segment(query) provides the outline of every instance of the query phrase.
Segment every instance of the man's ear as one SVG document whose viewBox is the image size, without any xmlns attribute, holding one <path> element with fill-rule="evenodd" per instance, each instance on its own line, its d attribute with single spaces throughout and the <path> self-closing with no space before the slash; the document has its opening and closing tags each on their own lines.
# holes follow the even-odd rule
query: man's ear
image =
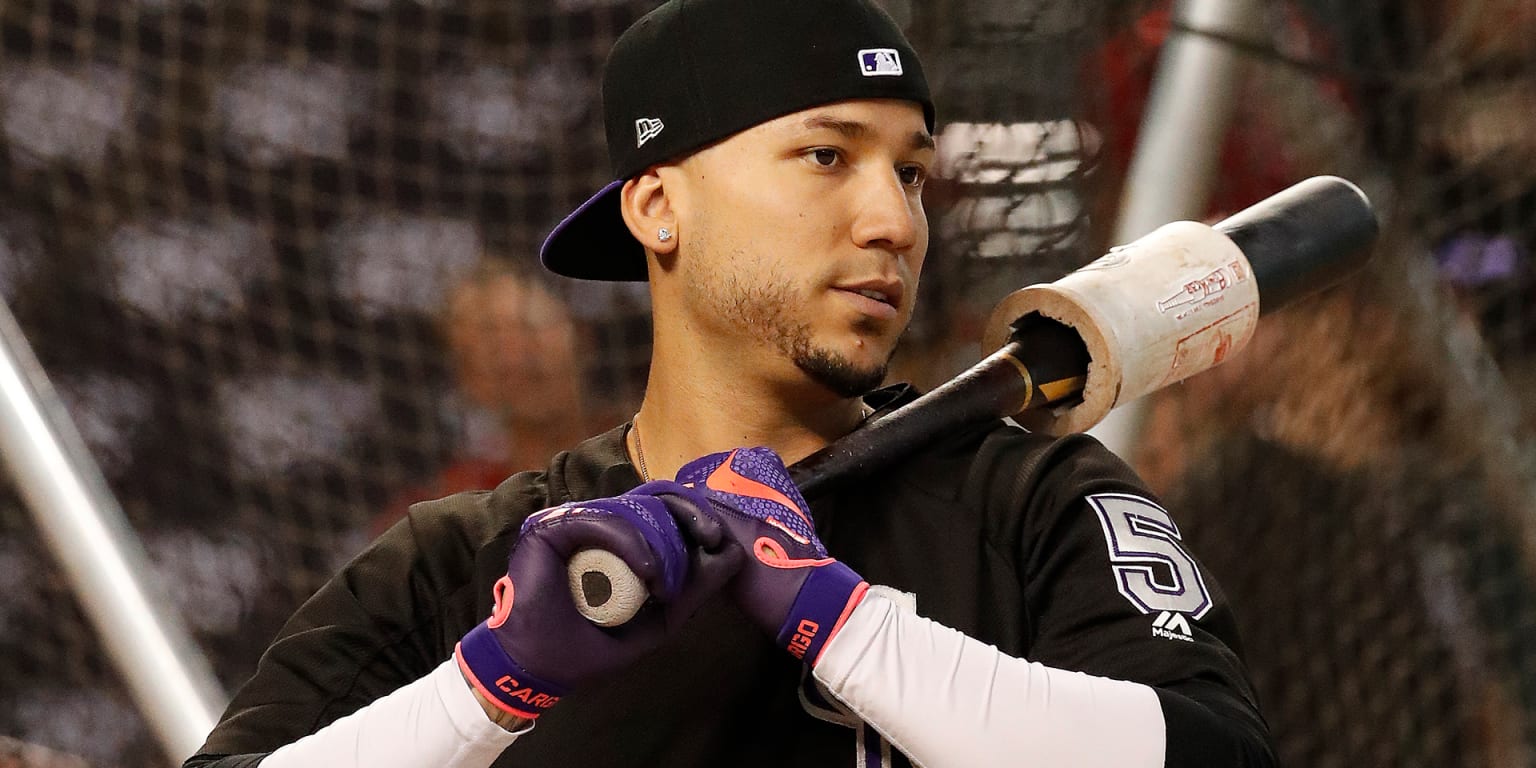
<svg viewBox="0 0 1536 768">
<path fill-rule="evenodd" d="M 677 220 L 670 197 L 657 168 L 652 167 L 626 182 L 621 190 L 620 199 L 621 214 L 630 232 L 647 250 L 659 254 L 670 254 L 677 248 L 678 238 Z"/>
</svg>

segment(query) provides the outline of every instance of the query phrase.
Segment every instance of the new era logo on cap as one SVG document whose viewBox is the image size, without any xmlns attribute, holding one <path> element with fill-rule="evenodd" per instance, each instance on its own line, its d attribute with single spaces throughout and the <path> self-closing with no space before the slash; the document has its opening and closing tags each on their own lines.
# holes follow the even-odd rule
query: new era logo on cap
<svg viewBox="0 0 1536 768">
<path fill-rule="evenodd" d="M 642 146 L 650 140 L 660 134 L 665 126 L 661 120 L 653 118 L 639 118 L 635 122 L 637 137 L 637 148 Z"/>
<path fill-rule="evenodd" d="M 859 56 L 861 72 L 865 77 L 884 76 L 899 76 L 903 74 L 903 70 L 898 50 L 888 48 L 859 50 Z"/>
</svg>

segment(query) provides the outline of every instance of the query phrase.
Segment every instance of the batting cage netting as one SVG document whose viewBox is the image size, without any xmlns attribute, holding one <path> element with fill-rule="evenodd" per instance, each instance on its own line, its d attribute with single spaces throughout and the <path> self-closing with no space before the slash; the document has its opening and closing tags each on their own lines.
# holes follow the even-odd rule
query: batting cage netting
<svg viewBox="0 0 1536 768">
<path fill-rule="evenodd" d="M 227 688 L 240 684 L 287 614 L 412 501 L 489 485 L 633 414 L 646 375 L 649 335 L 645 288 L 546 278 L 535 266 L 538 244 L 560 217 L 609 180 L 596 82 L 611 41 L 655 3 L 605 0 L 8 0 L 0 3 L 0 289 L 152 561 L 157 592 L 183 619 Z M 1215 220 L 1313 174 L 1355 179 L 1376 201 L 1384 227 L 1373 265 L 1347 283 L 1263 320 L 1252 347 L 1228 364 L 1146 398 L 1135 443 L 1123 451 L 1168 502 L 1187 539 L 1234 599 L 1254 679 L 1287 766 L 1512 766 L 1536 763 L 1536 507 L 1531 427 L 1536 416 L 1536 130 L 1536 1 L 1522 0 L 1296 0 L 1265 3 L 1257 36 L 1196 27 L 1157 0 L 889 0 L 926 62 L 940 108 L 940 167 L 926 199 L 935 237 L 917 316 L 892 375 L 930 387 L 979 359 L 981 327 L 999 297 L 1088 263 L 1112 244 L 1117 205 L 1165 41 L 1194 36 L 1238 53 L 1242 72 L 1206 218 Z M 0 765 L 147 766 L 167 763 L 10 479 L 0 482 Z"/>
</svg>

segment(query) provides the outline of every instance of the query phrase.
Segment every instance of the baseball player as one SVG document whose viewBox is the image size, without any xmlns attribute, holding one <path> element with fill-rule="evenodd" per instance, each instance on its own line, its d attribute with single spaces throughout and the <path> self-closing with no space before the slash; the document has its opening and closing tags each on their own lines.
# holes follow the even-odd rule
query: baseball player
<svg viewBox="0 0 1536 768">
<path fill-rule="evenodd" d="M 999 423 L 961 432 L 850 487 L 803 499 L 783 468 L 915 396 L 908 386 L 876 388 L 910 315 L 929 237 L 920 193 L 934 160 L 934 108 L 920 62 L 895 23 L 869 0 L 672 0 L 639 21 L 614 45 L 602 85 L 608 143 L 617 178 L 554 229 L 541 253 L 544 266 L 568 278 L 649 281 L 654 315 L 654 354 L 646 393 L 636 418 L 492 489 L 419 504 L 300 608 L 273 643 L 188 768 L 251 766 L 995 766 L 1269 766 L 1274 753 L 1240 660 L 1233 619 L 1215 582 L 1183 548 L 1177 526 L 1125 465 L 1088 437 L 1047 438 Z M 576 612 L 566 563 L 588 549 L 606 550 L 627 563 L 651 598 L 628 620 L 602 627 Z"/>
</svg>

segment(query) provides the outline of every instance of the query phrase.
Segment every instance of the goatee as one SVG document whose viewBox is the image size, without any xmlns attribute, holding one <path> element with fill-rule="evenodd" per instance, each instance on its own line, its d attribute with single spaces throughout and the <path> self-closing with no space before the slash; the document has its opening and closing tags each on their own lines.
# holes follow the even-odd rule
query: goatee
<svg viewBox="0 0 1536 768">
<path fill-rule="evenodd" d="M 796 366 L 817 382 L 841 397 L 850 398 L 862 396 L 879 386 L 886 377 L 889 361 L 873 367 L 860 368 L 851 363 L 848 359 L 824 349 L 813 348 L 801 337 L 792 353 L 792 359 Z"/>
</svg>

